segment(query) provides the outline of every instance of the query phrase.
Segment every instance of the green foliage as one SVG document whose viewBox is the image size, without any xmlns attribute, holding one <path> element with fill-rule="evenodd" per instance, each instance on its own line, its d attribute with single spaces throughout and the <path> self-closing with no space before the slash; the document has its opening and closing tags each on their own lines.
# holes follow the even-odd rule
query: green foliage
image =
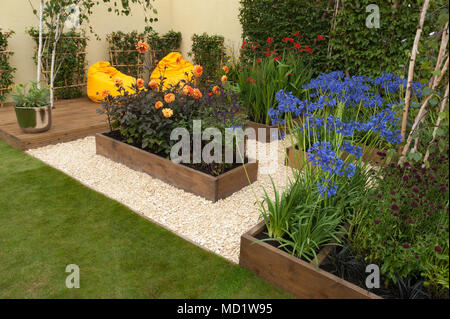
<svg viewBox="0 0 450 319">
<path fill-rule="evenodd" d="M 302 97 L 304 91 L 302 85 L 308 83 L 311 79 L 313 72 L 308 63 L 304 58 L 308 53 L 295 52 L 290 51 L 276 60 L 272 56 L 255 59 L 252 65 L 248 66 L 243 66 L 238 75 L 237 84 L 237 88 L 240 93 L 240 97 L 241 103 L 246 110 L 250 120 L 260 123 L 270 125 L 270 117 L 268 114 L 269 109 L 276 107 L 277 103 L 274 95 L 280 90 L 285 90 L 293 92 L 297 96 Z"/>
<path fill-rule="evenodd" d="M 10 92 L 12 84 L 14 83 L 13 76 L 14 78 L 14 73 L 16 69 L 11 66 L 9 62 L 9 58 L 14 53 L 10 52 L 7 52 L 8 44 L 8 40 L 15 32 L 11 32 L 3 33 L 0 28 L 0 102 L 4 101 L 6 94 Z"/>
<path fill-rule="evenodd" d="M 220 35 L 210 35 L 203 33 L 202 35 L 194 34 L 192 38 L 192 47 L 189 56 L 193 56 L 194 60 L 194 63 L 202 66 L 204 71 L 204 78 L 206 82 L 211 81 L 217 76 L 221 69 L 221 67 L 227 63 L 226 49 L 224 43 L 224 37 Z"/>
<path fill-rule="evenodd" d="M 445 137 L 446 147 L 442 153 L 437 149 L 432 150 L 429 168 L 421 167 L 421 163 L 415 163 L 405 162 L 403 166 L 391 165 L 381 169 L 380 173 L 383 178 L 376 181 L 377 186 L 370 197 L 372 207 L 358 217 L 359 221 L 357 229 L 350 238 L 352 245 L 368 262 L 378 264 L 382 274 L 388 282 L 396 282 L 397 276 L 404 277 L 424 277 L 427 286 L 436 294 L 444 296 L 448 295 L 449 249 L 449 237 L 448 228 L 449 224 L 448 153 L 448 137 Z"/>
<path fill-rule="evenodd" d="M 173 51 L 177 51 L 180 49 L 182 37 L 181 32 L 178 32 L 171 30 L 165 34 L 161 36 L 156 32 L 154 31 L 150 33 L 148 39 L 148 43 L 150 46 L 150 50 L 152 50 L 153 57 L 153 61 L 155 65 L 168 54 Z"/>
<path fill-rule="evenodd" d="M 79 97 L 83 95 L 85 83 L 86 61 L 86 50 L 88 38 L 84 36 L 84 34 L 71 31 L 62 35 L 57 45 L 56 52 L 56 59 L 55 66 L 59 68 L 54 83 L 56 98 L 69 99 Z M 48 33 L 44 33 L 43 38 L 44 46 L 43 44 L 42 69 L 48 84 L 50 84 L 49 78 L 50 76 L 52 50 L 55 39 Z M 36 28 L 32 28 L 26 31 L 34 39 L 36 46 L 34 56 L 34 60 L 37 65 L 37 51 L 39 32 Z"/>
<path fill-rule="evenodd" d="M 108 36 L 110 55 L 110 64 L 121 72 L 128 75 L 138 78 L 142 77 L 143 70 L 142 61 L 140 61 L 140 55 L 136 48 L 137 41 L 146 41 L 146 34 L 133 31 L 126 33 L 120 31 L 110 33 Z"/>
<path fill-rule="evenodd" d="M 314 54 L 308 57 L 313 64 L 314 76 L 324 72 L 328 69 L 326 61 L 328 40 L 326 36 L 329 32 L 331 26 L 333 7 L 329 5 L 329 0 L 310 1 L 306 0 L 287 0 L 283 1 L 263 0 L 241 0 L 240 12 L 239 16 L 243 31 L 242 38 L 252 46 L 257 45 L 261 48 L 264 48 L 267 38 L 271 37 L 280 42 L 285 37 L 293 37 L 294 32 L 300 32 L 302 46 L 306 43 L 315 48 Z M 243 60 L 247 63 L 252 63 L 255 53 L 261 56 L 261 51 L 244 50 L 242 56 Z M 282 52 L 283 48 L 287 48 L 289 44 L 284 45 L 280 43 L 279 51 Z M 322 35 L 325 40 L 317 41 L 318 35 Z"/>
<path fill-rule="evenodd" d="M 15 106 L 28 108 L 49 106 L 50 102 L 49 99 L 50 95 L 50 91 L 48 87 L 44 86 L 38 89 L 36 82 L 30 82 L 31 84 L 30 88 L 27 91 L 27 84 L 20 84 L 15 87 L 15 91 L 12 95 L 13 100 L 15 104 Z"/>
<path fill-rule="evenodd" d="M 352 75 L 357 74 L 362 74 L 373 76 L 386 72 L 390 72 L 396 74 L 405 75 L 408 69 L 411 50 L 416 32 L 422 3 L 418 1 L 412 2 L 400 1 L 397 10 L 393 6 L 393 1 L 385 1 L 361 0 L 355 1 L 343 0 L 337 19 L 337 28 L 330 36 L 331 40 L 332 54 L 329 62 L 331 69 L 345 71 Z M 430 7 L 422 35 L 421 48 L 423 47 L 423 43 L 428 41 L 430 32 L 436 30 L 436 21 L 432 14 L 439 1 L 435 1 Z M 371 4 L 375 4 L 379 7 L 380 15 L 380 28 L 366 28 L 366 20 L 370 13 L 366 11 L 366 7 Z M 419 65 L 424 61 L 419 53 Z"/>
</svg>

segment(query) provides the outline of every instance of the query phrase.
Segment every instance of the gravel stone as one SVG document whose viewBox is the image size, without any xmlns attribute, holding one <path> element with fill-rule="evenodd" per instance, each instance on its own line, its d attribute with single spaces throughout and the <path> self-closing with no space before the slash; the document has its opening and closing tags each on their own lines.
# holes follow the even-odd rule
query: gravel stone
<svg viewBox="0 0 450 319">
<path fill-rule="evenodd" d="M 270 175 L 279 191 L 285 187 L 288 176 L 292 176 L 291 169 L 284 166 L 284 162 L 286 142 L 274 142 L 270 143 L 272 147 L 278 146 L 278 165 L 264 154 L 257 156 L 259 163 L 258 181 L 244 188 L 227 198 L 214 203 L 200 197 L 177 188 L 152 177 L 145 173 L 139 172 L 96 154 L 95 145 L 95 138 L 92 136 L 74 141 L 28 150 L 28 154 L 74 178 L 86 186 L 109 197 L 125 205 L 135 212 L 155 222 L 186 239 L 235 263 L 239 262 L 240 240 L 241 235 L 257 224 L 261 219 L 256 201 L 262 199 L 264 186 L 270 195 L 272 188 Z M 277 170 L 269 175 L 265 173 L 263 167 L 269 164 Z"/>
</svg>

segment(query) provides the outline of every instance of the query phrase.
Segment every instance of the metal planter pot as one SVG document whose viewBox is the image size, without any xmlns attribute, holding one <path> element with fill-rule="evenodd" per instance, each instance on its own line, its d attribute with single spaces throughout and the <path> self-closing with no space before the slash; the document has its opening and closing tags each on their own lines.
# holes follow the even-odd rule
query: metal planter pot
<svg viewBox="0 0 450 319">
<path fill-rule="evenodd" d="M 51 127 L 51 108 L 50 106 L 30 108 L 20 107 L 15 106 L 15 109 L 17 120 L 20 127 L 25 133 L 38 133 L 48 131 Z"/>
</svg>

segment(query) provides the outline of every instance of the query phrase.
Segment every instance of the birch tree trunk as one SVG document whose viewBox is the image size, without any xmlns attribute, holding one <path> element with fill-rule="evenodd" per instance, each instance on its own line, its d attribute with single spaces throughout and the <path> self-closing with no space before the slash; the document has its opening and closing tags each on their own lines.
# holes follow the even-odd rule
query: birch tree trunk
<svg viewBox="0 0 450 319">
<path fill-rule="evenodd" d="M 425 116 L 427 112 L 426 107 L 433 94 L 429 94 L 424 101 L 421 106 L 413 124 L 405 145 L 402 152 L 402 155 L 399 160 L 398 163 L 399 164 L 403 163 L 405 157 L 408 151 L 412 141 L 414 133 L 422 121 Z M 432 89 L 434 90 L 439 84 L 443 77 L 447 71 L 449 66 L 449 59 L 448 56 L 441 72 L 441 74 L 434 84 Z"/>
<path fill-rule="evenodd" d="M 55 35 L 52 52 L 51 62 L 50 83 L 50 100 L 51 108 L 54 108 L 54 81 L 56 76 L 55 72 L 55 68 L 56 50 L 60 35 L 60 20 L 61 14 L 59 11 L 56 18 L 56 26 Z"/>
<path fill-rule="evenodd" d="M 43 25 L 43 14 L 44 0 L 40 0 L 39 20 L 39 42 L 38 47 L 37 68 L 37 87 L 41 89 L 41 77 L 42 61 L 43 45 L 42 41 Z"/>
<path fill-rule="evenodd" d="M 427 150 L 423 160 L 423 167 L 424 167 L 430 155 L 430 148 L 433 144 L 436 139 L 437 133 L 437 129 L 438 131 L 441 121 L 441 117 L 438 116 L 433 132 L 432 136 L 432 140 L 429 144 L 427 148 Z M 444 97 L 441 102 L 440 110 L 438 111 L 443 112 L 445 111 L 445 107 L 448 101 L 449 95 L 449 82 L 447 82 L 447 85 Z"/>
<path fill-rule="evenodd" d="M 409 106 L 410 108 L 411 98 L 412 82 L 413 82 L 415 62 L 418 50 L 418 48 L 423 27 L 430 0 L 425 0 L 422 8 L 419 21 L 419 25 L 417 30 L 411 54 L 411 58 L 409 67 L 408 76 L 407 86 L 405 98 L 405 103 L 404 107 L 402 120 L 401 135 L 404 140 L 406 134 L 406 130 L 408 114 Z"/>
</svg>

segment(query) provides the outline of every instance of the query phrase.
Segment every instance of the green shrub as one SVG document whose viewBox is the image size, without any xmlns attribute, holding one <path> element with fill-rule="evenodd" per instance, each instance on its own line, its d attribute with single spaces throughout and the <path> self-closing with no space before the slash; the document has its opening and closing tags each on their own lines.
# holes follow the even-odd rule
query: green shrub
<svg viewBox="0 0 450 319">
<path fill-rule="evenodd" d="M 203 79 L 208 82 L 215 78 L 220 71 L 222 66 L 228 62 L 224 42 L 224 37 L 220 35 L 210 35 L 203 33 L 202 35 L 194 34 L 192 38 L 192 47 L 189 56 L 193 56 L 194 63 L 202 66 L 204 71 L 204 75 Z"/>
<path fill-rule="evenodd" d="M 14 32 L 3 33 L 0 28 L 0 102 L 4 101 L 6 94 L 10 92 L 11 86 L 14 82 L 13 80 L 15 69 L 10 65 L 9 60 L 10 56 L 14 53 L 10 52 L 7 52 L 8 44 L 8 40 Z"/>
<path fill-rule="evenodd" d="M 327 61 L 326 59 L 328 42 L 326 36 L 329 32 L 331 26 L 332 16 L 332 7 L 328 7 L 330 1 L 326 0 L 313 1 L 303 0 L 287 0 L 283 1 L 263 0 L 240 0 L 241 6 L 239 16 L 243 31 L 242 38 L 251 45 L 257 45 L 263 49 L 269 36 L 280 42 L 285 37 L 292 37 L 295 32 L 299 31 L 302 37 L 301 42 L 303 44 L 307 43 L 314 44 L 315 50 L 314 54 L 309 57 L 314 67 L 315 76 L 327 70 Z M 251 63 L 256 53 L 261 56 L 261 52 L 247 50 L 242 53 L 243 62 Z M 325 41 L 315 41 L 318 35 L 324 35 Z M 280 52 L 284 48 L 280 45 Z M 284 47 L 287 48 L 288 44 Z"/>
</svg>

